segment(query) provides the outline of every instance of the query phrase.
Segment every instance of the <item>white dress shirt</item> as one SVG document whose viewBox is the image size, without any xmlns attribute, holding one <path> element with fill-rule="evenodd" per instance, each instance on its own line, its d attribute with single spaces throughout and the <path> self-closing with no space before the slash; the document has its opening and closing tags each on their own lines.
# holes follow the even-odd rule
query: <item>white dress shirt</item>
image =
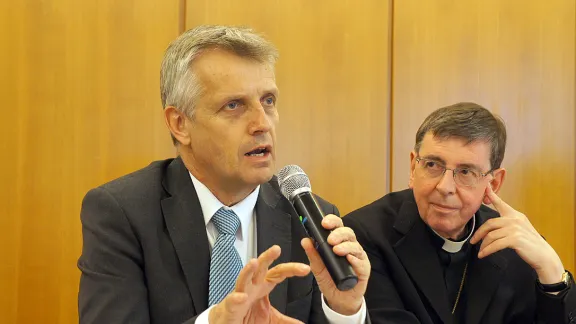
<svg viewBox="0 0 576 324">
<path fill-rule="evenodd" d="M 259 192 L 260 185 L 248 196 L 243 200 L 236 204 L 230 207 L 226 206 L 215 197 L 210 190 L 190 173 L 191 178 L 197 194 L 200 203 L 206 226 L 210 248 L 211 250 L 218 236 L 218 232 L 214 224 L 210 221 L 213 215 L 222 207 L 234 211 L 240 220 L 240 227 L 236 235 L 235 247 L 239 254 L 243 264 L 245 267 L 247 261 L 258 256 L 256 240 L 256 214 L 255 207 Z M 329 323 L 334 324 L 360 324 L 365 322 L 366 314 L 366 305 L 364 300 L 360 310 L 356 314 L 348 316 L 342 315 L 337 313 L 328 307 L 322 294 L 322 307 Z M 211 306 L 199 315 L 196 320 L 196 324 L 208 324 L 209 313 L 213 306 Z"/>
</svg>

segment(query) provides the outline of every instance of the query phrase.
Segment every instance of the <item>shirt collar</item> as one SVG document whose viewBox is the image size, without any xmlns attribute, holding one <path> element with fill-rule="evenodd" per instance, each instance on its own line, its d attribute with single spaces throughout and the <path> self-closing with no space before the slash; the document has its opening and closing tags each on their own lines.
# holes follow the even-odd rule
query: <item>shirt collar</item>
<svg viewBox="0 0 576 324">
<path fill-rule="evenodd" d="M 468 236 L 464 239 L 460 241 L 454 241 L 444 238 L 430 227 L 429 227 L 432 231 L 436 237 L 440 238 L 443 242 L 442 247 L 443 250 L 450 253 L 456 253 L 460 251 L 470 238 L 474 232 L 475 228 L 475 220 L 476 216 L 472 217 L 472 222 L 470 227 L 469 230 Z"/>
<path fill-rule="evenodd" d="M 252 222 L 255 206 L 258 197 L 260 185 L 244 199 L 231 207 L 226 206 L 216 198 L 212 192 L 201 182 L 189 172 L 191 178 L 197 194 L 201 207 L 204 218 L 205 226 L 209 223 L 214 214 L 221 208 L 228 209 L 234 211 L 239 218 L 241 223 L 240 229 L 242 235 L 240 239 L 246 238 Z"/>
</svg>

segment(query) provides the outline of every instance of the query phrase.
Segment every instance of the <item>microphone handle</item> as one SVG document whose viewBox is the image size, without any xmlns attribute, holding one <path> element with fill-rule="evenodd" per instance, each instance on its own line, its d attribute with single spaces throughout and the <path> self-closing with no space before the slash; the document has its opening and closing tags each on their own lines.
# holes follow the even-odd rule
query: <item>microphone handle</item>
<svg viewBox="0 0 576 324">
<path fill-rule="evenodd" d="M 330 232 L 322 226 L 322 220 L 325 216 L 316 200 L 311 192 L 303 192 L 296 195 L 293 199 L 293 204 L 296 210 L 301 217 L 301 221 L 308 234 L 316 242 L 316 248 L 320 255 L 328 271 L 336 286 L 339 290 L 344 291 L 351 289 L 357 284 L 358 278 L 352 267 L 346 257 L 337 255 L 333 252 L 333 247 L 326 241 Z"/>
</svg>

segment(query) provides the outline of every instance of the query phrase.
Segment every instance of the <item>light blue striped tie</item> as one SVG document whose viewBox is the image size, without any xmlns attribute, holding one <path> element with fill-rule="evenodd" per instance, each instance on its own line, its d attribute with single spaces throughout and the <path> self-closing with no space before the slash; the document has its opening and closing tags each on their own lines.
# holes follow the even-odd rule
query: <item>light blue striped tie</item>
<svg viewBox="0 0 576 324">
<path fill-rule="evenodd" d="M 240 225 L 240 221 L 237 215 L 231 210 L 220 208 L 214 215 L 211 220 L 216 227 L 219 233 L 213 248 L 211 257 L 209 281 L 209 307 L 220 302 L 234 289 L 236 280 L 242 267 L 242 261 L 234 245 L 236 237 L 236 233 Z"/>
</svg>

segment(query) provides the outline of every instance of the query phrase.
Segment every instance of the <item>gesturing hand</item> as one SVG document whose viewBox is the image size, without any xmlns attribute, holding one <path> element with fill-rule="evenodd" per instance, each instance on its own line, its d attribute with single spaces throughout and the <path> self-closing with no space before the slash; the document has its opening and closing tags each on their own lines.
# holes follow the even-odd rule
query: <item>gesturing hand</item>
<svg viewBox="0 0 576 324">
<path fill-rule="evenodd" d="M 471 240 L 472 245 L 481 241 L 478 257 L 483 258 L 506 248 L 514 249 L 521 258 L 537 272 L 540 282 L 544 284 L 556 283 L 560 281 L 564 270 L 562 263 L 558 255 L 536 230 L 525 215 L 517 211 L 495 194 L 489 184 L 486 189 L 486 196 L 499 213 L 501 217 L 494 218 L 487 221 L 476 231 Z"/>
<path fill-rule="evenodd" d="M 295 324 L 302 322 L 291 318 L 282 314 L 271 305 L 268 296 L 275 286 L 290 277 L 307 275 L 310 271 L 310 266 L 300 263 L 286 263 L 280 264 L 271 269 L 268 269 L 273 262 L 280 256 L 281 251 L 280 247 L 275 245 L 264 252 L 256 259 L 252 259 L 241 271 L 236 282 L 235 290 L 231 293 L 221 302 L 211 309 L 209 315 L 209 323 L 241 324 L 258 323 Z"/>
</svg>

